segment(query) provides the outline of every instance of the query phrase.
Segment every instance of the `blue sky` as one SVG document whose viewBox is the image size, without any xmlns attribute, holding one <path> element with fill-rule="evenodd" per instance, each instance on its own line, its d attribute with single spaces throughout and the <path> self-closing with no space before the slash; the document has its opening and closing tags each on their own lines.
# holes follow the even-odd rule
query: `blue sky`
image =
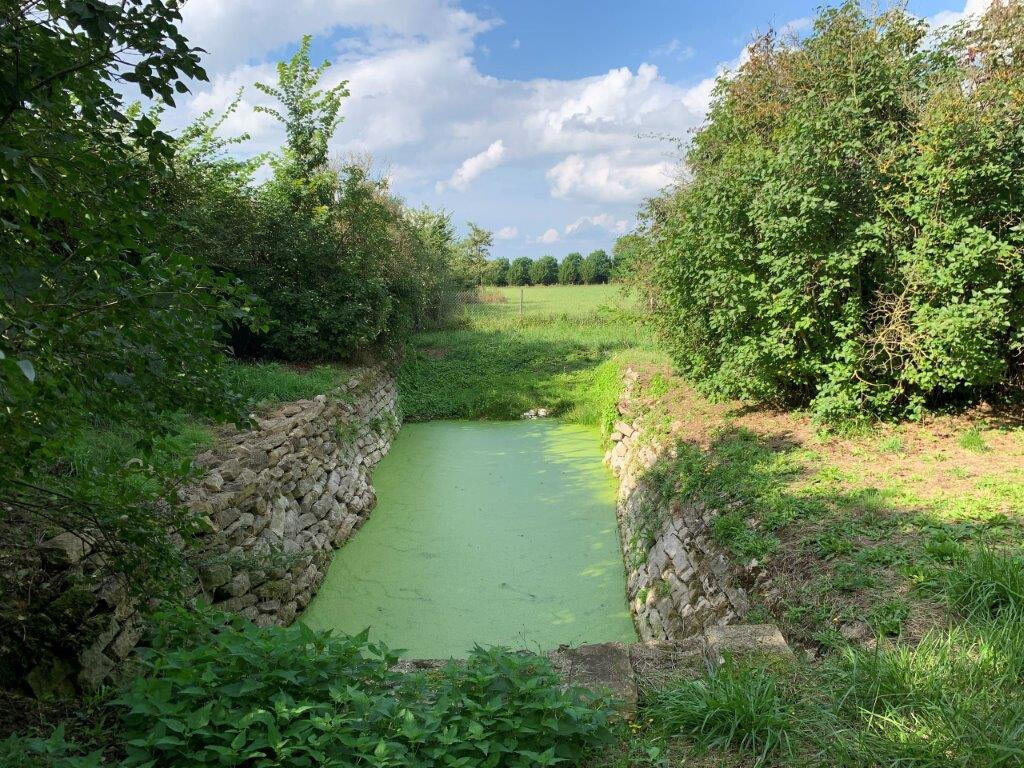
<svg viewBox="0 0 1024 768">
<path fill-rule="evenodd" d="M 273 62 L 292 53 L 303 33 L 314 34 L 313 57 L 333 61 L 326 83 L 348 79 L 351 95 L 343 109 L 346 118 L 331 145 L 334 156 L 372 159 L 373 166 L 409 204 L 449 209 L 460 231 L 469 220 L 496 232 L 495 257 L 554 255 L 610 247 L 616 237 L 632 228 L 641 202 L 674 180 L 680 166 L 673 145 L 655 136 L 685 137 L 703 121 L 715 76 L 737 65 L 754 33 L 772 28 L 805 31 L 820 1 L 724 2 L 509 0 L 193 0 L 185 5 L 183 26 L 193 43 L 206 49 L 210 83 L 200 83 L 167 119 L 169 127 L 181 126 L 206 109 L 221 110 L 244 87 L 242 107 L 226 124 L 225 131 L 252 135 L 244 150 L 253 153 L 279 147 L 284 137 L 279 125 L 251 108 L 266 99 L 251 83 L 274 80 Z M 911 0 L 908 10 L 937 24 L 983 9 L 986 0 Z"/>
</svg>

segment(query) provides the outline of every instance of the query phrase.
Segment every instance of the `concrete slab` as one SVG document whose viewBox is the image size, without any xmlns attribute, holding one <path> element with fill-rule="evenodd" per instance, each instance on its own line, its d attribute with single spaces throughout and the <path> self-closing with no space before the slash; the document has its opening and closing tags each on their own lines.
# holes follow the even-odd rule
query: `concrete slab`
<svg viewBox="0 0 1024 768">
<path fill-rule="evenodd" d="M 571 647 L 564 647 L 547 654 L 566 684 L 585 687 L 595 691 L 607 691 L 620 702 L 620 711 L 627 717 L 632 717 L 636 712 L 638 693 L 630 658 L 629 646 L 622 643 L 602 643 Z"/>
<path fill-rule="evenodd" d="M 721 663 L 724 654 L 765 653 L 791 657 L 793 653 L 775 624 L 738 624 L 712 627 L 705 630 L 706 653 L 709 659 L 716 663 Z"/>
</svg>

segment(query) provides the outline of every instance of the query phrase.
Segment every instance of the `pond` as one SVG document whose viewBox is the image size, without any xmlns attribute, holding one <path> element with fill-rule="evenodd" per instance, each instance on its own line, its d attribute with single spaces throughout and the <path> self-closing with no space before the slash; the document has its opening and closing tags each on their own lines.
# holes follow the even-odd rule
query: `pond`
<svg viewBox="0 0 1024 768">
<path fill-rule="evenodd" d="M 636 640 L 625 596 L 624 571 L 615 518 L 615 481 L 602 463 L 599 437 L 592 429 L 546 420 L 510 422 L 435 422 L 407 424 L 373 474 L 379 502 L 360 531 L 336 552 L 323 585 L 301 618 L 308 626 L 352 634 L 370 626 L 372 638 L 404 650 L 408 657 L 441 658 L 464 656 L 477 642 L 548 651 L 562 644 Z"/>
</svg>

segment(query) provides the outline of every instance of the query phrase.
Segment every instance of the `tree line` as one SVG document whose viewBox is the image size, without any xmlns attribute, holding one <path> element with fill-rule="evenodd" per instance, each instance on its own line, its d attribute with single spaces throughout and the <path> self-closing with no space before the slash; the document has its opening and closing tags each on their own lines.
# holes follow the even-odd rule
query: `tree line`
<svg viewBox="0 0 1024 768">
<path fill-rule="evenodd" d="M 575 285 L 606 283 L 620 276 L 624 263 L 617 248 L 611 257 L 604 249 L 598 249 L 585 256 L 578 252 L 569 253 L 559 262 L 554 256 L 546 255 L 537 258 L 521 257 L 514 259 L 489 257 L 489 250 L 492 244 L 490 233 L 470 223 L 470 233 L 460 244 L 460 256 L 456 261 L 456 270 L 466 287 L 479 286 Z"/>
</svg>

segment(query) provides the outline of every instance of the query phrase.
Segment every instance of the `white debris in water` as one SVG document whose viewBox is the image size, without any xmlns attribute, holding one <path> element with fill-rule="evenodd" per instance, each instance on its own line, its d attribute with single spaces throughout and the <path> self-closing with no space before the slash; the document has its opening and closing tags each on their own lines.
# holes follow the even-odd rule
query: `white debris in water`
<svg viewBox="0 0 1024 768">
<path fill-rule="evenodd" d="M 551 413 L 549 409 L 545 408 L 535 408 L 537 409 L 532 409 L 521 414 L 521 419 L 535 419 L 548 417 Z"/>
</svg>

